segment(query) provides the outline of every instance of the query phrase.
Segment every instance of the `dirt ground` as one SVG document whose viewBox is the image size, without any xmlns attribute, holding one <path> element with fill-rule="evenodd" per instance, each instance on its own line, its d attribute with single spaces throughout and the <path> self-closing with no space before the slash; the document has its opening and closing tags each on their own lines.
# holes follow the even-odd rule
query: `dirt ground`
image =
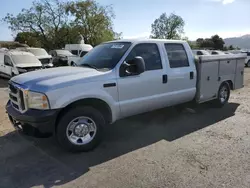
<svg viewBox="0 0 250 188">
<path fill-rule="evenodd" d="M 94 151 L 87 153 L 75 154 L 67 153 L 60 149 L 53 138 L 41 139 L 36 139 L 20 135 L 13 129 L 7 118 L 4 107 L 7 101 L 7 80 L 0 80 L 0 187 L 12 188 L 43 187 L 79 187 L 84 188 L 93 187 L 121 188 L 130 187 L 188 187 L 192 188 L 197 187 L 226 187 L 239 188 L 243 187 L 250 188 L 250 182 L 250 69 L 245 69 L 245 89 L 234 91 L 231 95 L 230 103 L 222 109 L 214 109 L 206 105 L 199 106 L 194 113 L 184 111 L 180 113 L 172 108 L 163 109 L 129 118 L 118 122 L 106 128 L 104 142 Z"/>
</svg>

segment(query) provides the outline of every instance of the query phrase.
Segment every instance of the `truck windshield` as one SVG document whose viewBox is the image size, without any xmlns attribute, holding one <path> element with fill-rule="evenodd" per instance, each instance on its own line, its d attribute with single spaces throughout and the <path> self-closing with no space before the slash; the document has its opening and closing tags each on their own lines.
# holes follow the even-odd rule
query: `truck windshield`
<svg viewBox="0 0 250 188">
<path fill-rule="evenodd" d="M 101 44 L 96 47 L 89 52 L 79 61 L 78 66 L 83 66 L 94 67 L 97 69 L 109 69 L 107 70 L 113 69 L 125 53 L 131 45 L 131 43 L 129 42 L 113 42 L 111 43 L 107 43 Z"/>
</svg>

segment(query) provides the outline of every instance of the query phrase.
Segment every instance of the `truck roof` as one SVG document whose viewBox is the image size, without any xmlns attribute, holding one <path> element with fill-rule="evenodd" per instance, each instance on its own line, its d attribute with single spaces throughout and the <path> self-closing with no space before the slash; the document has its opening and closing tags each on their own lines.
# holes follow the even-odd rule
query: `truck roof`
<svg viewBox="0 0 250 188">
<path fill-rule="evenodd" d="M 183 40 L 177 40 L 161 39 L 120 39 L 122 40 L 108 41 L 111 42 L 129 42 L 133 43 L 138 42 L 147 43 L 153 42 L 160 43 L 158 42 L 167 43 L 182 43 L 180 44 L 185 43 L 187 42 Z"/>
</svg>

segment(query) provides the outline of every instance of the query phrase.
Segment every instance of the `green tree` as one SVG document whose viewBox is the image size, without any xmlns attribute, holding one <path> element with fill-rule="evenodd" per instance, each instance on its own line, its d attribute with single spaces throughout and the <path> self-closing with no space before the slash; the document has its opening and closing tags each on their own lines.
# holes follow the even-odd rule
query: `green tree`
<svg viewBox="0 0 250 188">
<path fill-rule="evenodd" d="M 168 17 L 166 13 L 163 13 L 159 18 L 154 21 L 154 22 L 151 26 L 152 29 L 151 34 L 152 32 L 151 38 L 168 39 L 180 39 L 182 34 L 184 33 L 184 27 L 185 23 L 181 16 L 171 13 Z"/>
<path fill-rule="evenodd" d="M 215 35 L 211 37 L 212 43 L 213 41 L 213 46 L 215 50 L 223 50 L 223 48 L 225 43 L 223 39 L 217 35 Z"/>
<path fill-rule="evenodd" d="M 43 0 L 39 1 L 34 1 L 30 9 L 23 9 L 20 13 L 15 16 L 11 14 L 7 14 L 3 19 L 3 21 L 7 22 L 11 30 L 16 33 L 20 32 L 24 32 L 33 33 L 32 36 L 35 35 L 36 39 L 40 42 L 42 46 L 48 49 L 57 47 L 59 41 L 63 39 L 59 32 L 61 27 L 67 24 L 67 19 L 65 12 L 65 4 L 60 2 L 57 0 Z"/>
<path fill-rule="evenodd" d="M 41 43 L 37 40 L 37 35 L 35 33 L 27 32 L 19 32 L 16 36 L 14 40 L 16 42 L 22 43 L 23 44 L 27 44 L 28 46 L 37 47 L 41 47 Z"/>
<path fill-rule="evenodd" d="M 210 38 L 202 39 L 204 38 L 198 38 L 196 41 L 197 46 L 200 48 L 204 48 L 218 50 L 224 50 L 225 48 L 224 49 L 224 44 L 225 44 L 222 38 L 217 35 L 215 35 Z"/>
<path fill-rule="evenodd" d="M 66 12 L 69 16 L 74 18 L 70 21 L 70 25 L 78 30 L 78 32 L 82 34 L 85 42 L 94 45 L 96 45 L 102 42 L 112 40 L 115 38 L 116 34 L 113 30 L 112 19 L 113 21 L 114 15 L 113 10 L 111 6 L 102 6 L 93 0 L 85 0 L 87 1 L 83 1 L 69 2 L 66 7 Z"/>
<path fill-rule="evenodd" d="M 235 48 L 231 45 L 227 48 L 230 50 L 235 50 Z"/>
</svg>

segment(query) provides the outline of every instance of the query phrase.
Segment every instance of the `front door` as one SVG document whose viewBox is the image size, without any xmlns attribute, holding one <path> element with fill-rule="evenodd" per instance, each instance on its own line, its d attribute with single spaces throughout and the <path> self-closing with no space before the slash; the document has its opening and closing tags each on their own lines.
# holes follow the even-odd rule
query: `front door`
<svg viewBox="0 0 250 188">
<path fill-rule="evenodd" d="M 164 71 L 162 64 L 162 60 L 159 51 L 158 45 L 154 43 L 142 43 L 136 45 L 131 51 L 125 60 L 125 62 L 132 59 L 137 56 L 141 56 L 144 60 L 146 69 L 145 72 L 139 75 L 136 75 L 121 77 L 118 78 L 118 88 L 119 98 L 121 113 L 122 117 L 124 117 L 136 114 L 153 110 L 160 107 L 164 105 L 164 101 L 161 101 L 161 96 L 166 92 L 163 86 L 167 81 L 163 79 Z"/>
</svg>

